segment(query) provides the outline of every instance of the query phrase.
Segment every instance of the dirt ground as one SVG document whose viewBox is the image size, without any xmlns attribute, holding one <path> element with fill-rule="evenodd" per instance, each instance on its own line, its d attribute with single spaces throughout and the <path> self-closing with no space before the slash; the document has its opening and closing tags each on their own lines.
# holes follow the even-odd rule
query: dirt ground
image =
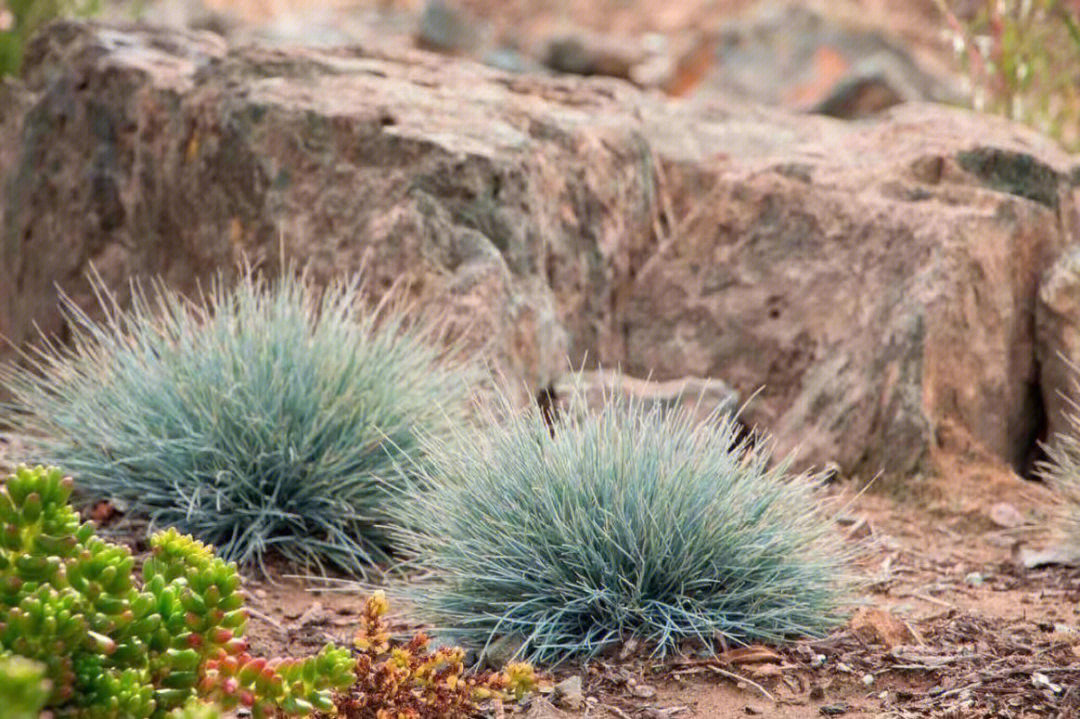
<svg viewBox="0 0 1080 719">
<path fill-rule="evenodd" d="M 596 662 L 583 674 L 588 706 L 582 717 L 714 719 L 755 716 L 789 719 L 818 716 L 871 717 L 1080 717 L 1080 569 L 1056 566 L 1026 570 L 1019 560 L 1024 551 L 1053 545 L 1054 496 L 1041 484 L 1025 481 L 1000 466 L 956 463 L 956 470 L 858 494 L 858 481 L 844 480 L 831 490 L 846 507 L 840 516 L 838 541 L 859 542 L 864 549 L 857 571 L 864 582 L 854 620 L 824 639 L 779 647 L 733 648 L 717 658 L 693 657 L 655 662 L 638 655 Z M 309 653 L 329 640 L 348 641 L 366 590 L 331 581 L 326 590 L 288 577 L 276 582 L 248 581 L 253 611 L 250 632 L 255 648 L 266 653 Z M 403 631 L 416 627 L 400 610 L 395 625 Z M 556 680 L 575 671 L 557 671 Z"/>
<path fill-rule="evenodd" d="M 798 641 L 779 647 L 732 648 L 715 658 L 692 652 L 685 657 L 656 661 L 635 654 L 598 661 L 583 672 L 587 709 L 571 716 L 623 719 L 730 719 L 753 716 L 789 719 L 820 716 L 920 718 L 927 717 L 1080 717 L 1080 568 L 1056 565 L 1025 569 L 1024 554 L 1055 546 L 1054 518 L 1059 506 L 1055 495 L 1039 482 L 1027 481 L 995 463 L 966 457 L 941 461 L 934 476 L 865 489 L 865 481 L 845 478 L 829 487 L 838 504 L 838 541 L 857 543 L 861 550 L 855 571 L 862 583 L 852 620 L 823 639 Z M 349 644 L 365 597 L 372 589 L 340 580 L 315 581 L 280 573 L 272 580 L 245 578 L 251 617 L 248 631 L 253 653 L 264 656 L 312 654 L 329 640 Z M 144 527 L 118 514 L 103 522 L 102 536 L 130 544 L 138 555 L 146 550 Z M 392 625 L 403 635 L 419 627 L 401 605 L 392 608 Z M 555 682 L 582 669 L 573 667 L 554 673 Z M 528 715 L 526 706 L 509 709 L 507 715 Z M 0 444 L 0 467 L 12 450 Z"/>
</svg>

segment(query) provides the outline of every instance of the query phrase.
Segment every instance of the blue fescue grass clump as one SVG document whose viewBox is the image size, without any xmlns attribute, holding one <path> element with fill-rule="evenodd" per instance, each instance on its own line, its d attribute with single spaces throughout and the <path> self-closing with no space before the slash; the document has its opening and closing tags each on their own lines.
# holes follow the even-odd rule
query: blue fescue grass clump
<svg viewBox="0 0 1080 719">
<path fill-rule="evenodd" d="M 388 502 L 423 462 L 418 436 L 441 437 L 463 416 L 472 380 L 465 364 L 447 360 L 433 337 L 433 324 L 408 323 L 401 312 L 364 303 L 358 281 L 339 281 L 320 291 L 306 277 L 288 273 L 272 284 L 247 271 L 232 288 L 219 281 L 193 302 L 157 283 L 149 293 L 136 289 L 130 311 L 122 312 L 113 297 L 96 283 L 105 321 L 94 321 L 68 300 L 64 305 L 73 337 L 67 346 L 48 344 L 31 354 L 23 365 L 2 370 L 0 380 L 15 399 L 4 418 L 33 461 L 66 467 L 89 495 L 123 501 L 158 526 L 173 526 L 215 546 L 225 559 L 262 567 L 269 551 L 310 569 L 336 568 L 361 576 L 390 555 L 392 541 L 386 529 Z"/>
<path fill-rule="evenodd" d="M 1058 502 L 1055 510 L 1058 539 L 1065 554 L 1071 557 L 1080 557 L 1080 402 L 1075 398 L 1080 397 L 1080 367 L 1069 362 L 1069 370 L 1072 375 L 1072 393 L 1068 399 L 1068 410 L 1064 415 L 1065 427 L 1042 446 L 1047 456 L 1036 466 L 1037 474 L 1058 494 Z"/>
<path fill-rule="evenodd" d="M 694 639 L 713 649 L 719 639 L 733 645 L 819 635 L 839 621 L 849 587 L 847 568 L 851 553 L 837 535 L 817 476 L 789 474 L 786 461 L 771 467 L 767 449 L 740 444 L 736 420 L 720 415 L 698 424 L 686 412 L 662 410 L 612 396 L 599 411 L 585 411 L 577 395 L 550 431 L 539 411 L 509 412 L 483 434 L 460 433 L 452 442 L 430 442 L 426 489 L 401 505 L 416 567 L 431 572 L 436 580 L 409 592 L 414 602 L 449 638 L 483 646 L 504 635 L 522 643 L 521 655 L 540 662 L 586 659 L 634 637 L 661 656 Z"/>
</svg>

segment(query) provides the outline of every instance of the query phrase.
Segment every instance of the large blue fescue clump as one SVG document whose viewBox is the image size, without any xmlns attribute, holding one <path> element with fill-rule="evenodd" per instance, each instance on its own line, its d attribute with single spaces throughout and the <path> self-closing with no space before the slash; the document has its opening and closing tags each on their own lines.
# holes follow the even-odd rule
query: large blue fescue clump
<svg viewBox="0 0 1080 719">
<path fill-rule="evenodd" d="M 737 422 L 721 415 L 699 424 L 685 413 L 649 408 L 642 404 L 612 397 L 600 411 L 586 411 L 576 396 L 551 433 L 540 412 L 509 413 L 480 436 L 460 432 L 453 442 L 428 442 L 431 463 L 423 491 L 402 506 L 405 543 L 415 546 L 415 564 L 436 578 L 411 593 L 415 602 L 452 639 L 484 645 L 503 635 L 524 642 L 522 653 L 533 660 L 553 662 L 593 656 L 633 636 L 661 655 L 692 639 L 714 648 L 720 639 L 735 644 L 820 634 L 835 624 L 846 601 L 848 549 L 837 536 L 816 477 L 790 474 L 784 462 L 771 467 L 767 451 L 739 443 Z"/>
<path fill-rule="evenodd" d="M 392 311 L 375 311 L 363 302 L 357 282 L 336 283 L 321 292 L 303 277 L 289 275 L 271 285 L 248 272 L 231 288 L 219 282 L 196 303 L 157 285 L 151 294 L 137 292 L 130 311 L 122 312 L 104 289 L 99 293 L 106 321 L 94 321 L 68 301 L 66 308 L 73 338 L 68 347 L 47 346 L 22 366 L 6 368 L 0 379 L 14 398 L 8 430 L 25 445 L 29 460 L 66 467 L 89 495 L 123 501 L 135 511 L 214 545 L 225 559 L 259 565 L 271 551 L 309 567 L 337 567 L 361 576 L 393 549 L 386 530 L 388 502 L 423 461 L 418 436 L 441 437 L 462 417 L 471 382 L 460 365 L 443 362 L 424 327 L 411 327 Z"/>
</svg>

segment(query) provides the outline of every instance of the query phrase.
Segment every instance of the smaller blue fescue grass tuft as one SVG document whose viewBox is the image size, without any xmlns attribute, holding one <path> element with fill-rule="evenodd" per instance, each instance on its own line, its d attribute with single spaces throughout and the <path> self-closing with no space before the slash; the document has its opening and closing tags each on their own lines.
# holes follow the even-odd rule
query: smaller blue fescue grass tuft
<svg viewBox="0 0 1080 719">
<path fill-rule="evenodd" d="M 786 460 L 772 466 L 767 448 L 739 442 L 737 421 L 721 414 L 699 423 L 683 411 L 646 407 L 638 401 L 611 396 L 600 410 L 589 412 L 579 391 L 550 431 L 539 409 L 515 412 L 504 402 L 492 411 L 491 428 L 479 434 L 465 429 L 449 440 L 428 440 L 424 487 L 400 507 L 401 544 L 414 547 L 412 563 L 435 579 L 407 592 L 418 608 L 451 639 L 485 646 L 501 636 L 522 642 L 520 656 L 547 664 L 589 658 L 635 637 L 659 656 L 677 649 L 688 639 L 708 647 L 820 635 L 839 621 L 849 600 L 851 548 L 837 533 L 817 476 L 789 473 Z"/>
<path fill-rule="evenodd" d="M 363 577 L 392 551 L 386 508 L 414 468 L 424 466 L 418 436 L 442 437 L 463 418 L 475 376 L 468 364 L 446 354 L 432 322 L 409 322 L 393 302 L 374 307 L 364 301 L 359 279 L 336 281 L 321 291 L 306 276 L 290 271 L 271 284 L 247 269 L 233 286 L 218 280 L 194 302 L 156 283 L 149 294 L 136 287 L 130 311 L 123 311 L 98 279 L 94 283 L 106 320 L 97 322 L 68 300 L 64 306 L 73 337 L 69 345 L 46 344 L 21 365 L 0 369 L 0 379 L 15 400 L 0 420 L 25 449 L 28 460 L 67 467 L 91 496 L 122 500 L 160 526 L 174 526 L 216 547 L 225 559 L 260 567 L 271 550 L 308 569 L 337 568 Z"/>
<path fill-rule="evenodd" d="M 1065 428 L 1041 446 L 1047 455 L 1036 467 L 1036 474 L 1048 484 L 1058 495 L 1058 504 L 1056 510 L 1057 529 L 1061 543 L 1060 549 L 1068 556 L 1080 556 L 1080 402 L 1075 398 L 1080 397 L 1080 366 L 1069 361 L 1068 365 L 1072 376 L 1072 394 L 1068 399 L 1069 409 L 1065 416 Z"/>
</svg>

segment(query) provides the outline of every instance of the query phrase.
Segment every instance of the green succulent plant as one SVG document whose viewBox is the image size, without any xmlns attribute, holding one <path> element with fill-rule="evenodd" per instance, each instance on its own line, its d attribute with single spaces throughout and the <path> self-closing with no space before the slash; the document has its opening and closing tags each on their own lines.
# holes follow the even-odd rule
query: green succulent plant
<svg viewBox="0 0 1080 719">
<path fill-rule="evenodd" d="M 221 710 L 216 704 L 195 700 L 191 700 L 183 707 L 176 709 L 168 715 L 168 719 L 221 719 Z"/>
<path fill-rule="evenodd" d="M 318 655 L 301 660 L 281 659 L 270 661 L 250 656 L 243 634 L 247 620 L 236 566 L 215 556 L 211 548 L 170 528 L 151 537 L 151 556 L 143 563 L 141 588 L 134 579 L 134 558 L 127 548 L 99 539 L 90 523 L 82 523 L 69 502 L 74 482 L 56 469 L 19 467 L 0 486 L 0 651 L 40 663 L 51 686 L 45 704 L 63 715 L 89 719 L 140 719 L 163 716 L 196 698 L 212 700 L 224 708 L 248 706 L 254 717 L 270 716 L 276 711 L 295 716 L 333 709 L 332 692 L 350 687 L 355 680 L 351 651 L 327 646 Z"/>
<path fill-rule="evenodd" d="M 20 657 L 8 655 L 0 658 L 0 706 L 5 708 L 4 716 L 10 719 L 37 719 L 50 693 L 49 684 L 45 677 L 45 667 L 40 663 Z"/>
</svg>

